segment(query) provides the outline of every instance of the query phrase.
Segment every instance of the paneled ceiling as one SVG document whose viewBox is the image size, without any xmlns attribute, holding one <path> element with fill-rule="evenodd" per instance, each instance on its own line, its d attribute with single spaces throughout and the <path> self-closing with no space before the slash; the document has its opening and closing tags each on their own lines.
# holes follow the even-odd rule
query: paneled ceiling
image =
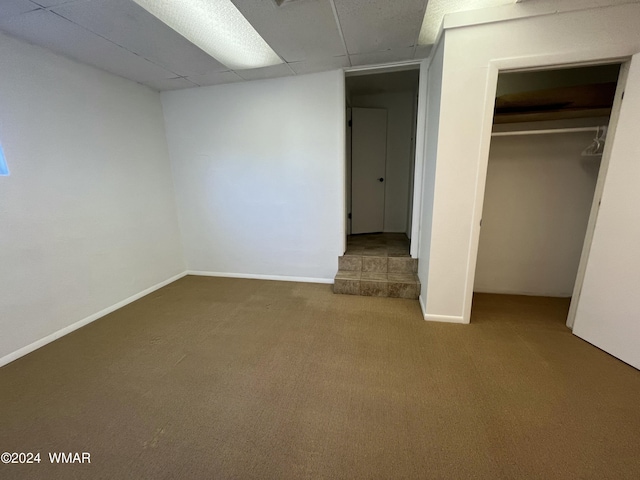
<svg viewBox="0 0 640 480">
<path fill-rule="evenodd" d="M 310 73 L 345 67 L 385 63 L 426 58 L 431 46 L 417 46 L 418 39 L 427 0 L 301 0 L 279 2 L 272 0 L 233 0 L 234 4 L 283 60 L 283 64 L 265 68 L 233 71 L 205 53 L 131 0 L 0 0 L 0 31 L 158 90 L 176 89 Z"/>
</svg>

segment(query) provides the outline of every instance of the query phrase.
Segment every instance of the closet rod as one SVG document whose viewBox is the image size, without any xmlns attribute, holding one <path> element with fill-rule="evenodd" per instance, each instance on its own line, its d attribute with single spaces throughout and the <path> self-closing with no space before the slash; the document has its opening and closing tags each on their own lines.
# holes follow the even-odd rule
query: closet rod
<svg viewBox="0 0 640 480">
<path fill-rule="evenodd" d="M 526 135 L 551 134 L 560 133 L 592 132 L 596 132 L 603 127 L 582 127 L 580 128 L 563 128 L 557 129 L 535 130 L 510 131 L 500 132 L 492 132 L 492 136 L 503 136 Z"/>
</svg>

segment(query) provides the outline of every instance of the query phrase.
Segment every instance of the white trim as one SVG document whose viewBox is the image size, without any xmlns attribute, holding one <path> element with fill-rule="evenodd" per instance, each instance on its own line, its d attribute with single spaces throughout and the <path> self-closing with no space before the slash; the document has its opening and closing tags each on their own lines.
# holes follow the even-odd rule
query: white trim
<svg viewBox="0 0 640 480">
<path fill-rule="evenodd" d="M 422 200 L 424 187 L 423 183 L 424 167 L 426 155 L 426 138 L 427 122 L 428 100 L 428 62 L 424 60 L 420 64 L 418 92 L 418 99 L 416 123 L 416 133 L 415 137 L 413 183 L 412 214 L 411 234 L 410 245 L 410 256 L 413 258 L 419 258 L 419 250 L 420 234 L 422 215 Z"/>
<path fill-rule="evenodd" d="M 277 275 L 250 274 L 242 273 L 221 272 L 201 271 L 190 271 L 185 272 L 189 275 L 233 278 L 255 279 L 262 280 L 284 281 L 293 282 L 329 284 L 334 284 L 334 279 L 310 277 L 285 276 Z"/>
<path fill-rule="evenodd" d="M 155 291 L 187 275 L 187 272 L 183 272 L 144 290 L 115 304 L 85 318 L 59 330 L 45 337 L 0 358 L 0 367 L 8 364 L 48 344 L 90 323 L 115 311 Z"/>
<path fill-rule="evenodd" d="M 467 324 L 470 323 L 461 316 L 440 315 L 428 314 L 426 312 L 426 306 L 424 298 L 421 294 L 419 297 L 419 302 L 421 309 L 422 314 L 425 321 L 452 323 Z"/>
<path fill-rule="evenodd" d="M 470 322 L 465 321 L 462 316 L 438 315 L 428 314 L 424 316 L 425 321 L 448 323 L 467 324 Z"/>
<path fill-rule="evenodd" d="M 421 295 L 419 295 L 419 302 L 423 318 L 426 319 L 427 314 L 426 313 L 426 304 L 423 296 Z"/>
<path fill-rule="evenodd" d="M 398 61 L 367 65 L 344 67 L 343 69 L 346 76 L 354 76 L 371 74 L 382 73 L 396 72 L 400 71 L 418 69 L 424 59 L 411 59 L 413 60 Z"/>
</svg>

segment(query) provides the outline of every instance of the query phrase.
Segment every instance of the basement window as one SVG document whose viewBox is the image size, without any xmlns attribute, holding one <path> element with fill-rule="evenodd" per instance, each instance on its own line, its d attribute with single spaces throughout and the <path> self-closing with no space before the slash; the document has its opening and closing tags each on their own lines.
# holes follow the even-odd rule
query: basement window
<svg viewBox="0 0 640 480">
<path fill-rule="evenodd" d="M 0 176 L 8 176 L 9 172 L 1 145 L 0 146 Z"/>
</svg>

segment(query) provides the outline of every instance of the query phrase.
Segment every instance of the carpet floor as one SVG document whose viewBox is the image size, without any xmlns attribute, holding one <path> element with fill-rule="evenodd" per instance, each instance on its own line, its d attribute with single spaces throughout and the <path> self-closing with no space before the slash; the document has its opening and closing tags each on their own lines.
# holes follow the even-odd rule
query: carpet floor
<svg viewBox="0 0 640 480">
<path fill-rule="evenodd" d="M 476 294 L 470 326 L 424 322 L 417 300 L 333 295 L 329 285 L 188 276 L 0 369 L 0 452 L 41 452 L 41 463 L 28 465 L 0 464 L 1 479 L 490 479 L 640 479 L 640 372 L 572 335 L 564 324 L 569 301 L 561 299 Z M 91 464 L 50 464 L 48 452 L 90 452 Z"/>
</svg>

